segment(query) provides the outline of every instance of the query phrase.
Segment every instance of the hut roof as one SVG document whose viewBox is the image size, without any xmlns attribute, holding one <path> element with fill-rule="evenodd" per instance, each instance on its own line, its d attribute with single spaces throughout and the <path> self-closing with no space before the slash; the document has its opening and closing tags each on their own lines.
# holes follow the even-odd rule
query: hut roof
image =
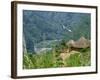
<svg viewBox="0 0 100 80">
<path fill-rule="evenodd" d="M 76 48 L 85 48 L 90 47 L 90 41 L 85 38 L 86 37 L 81 37 L 79 40 L 75 41 L 71 40 L 68 42 L 68 46 Z"/>
</svg>

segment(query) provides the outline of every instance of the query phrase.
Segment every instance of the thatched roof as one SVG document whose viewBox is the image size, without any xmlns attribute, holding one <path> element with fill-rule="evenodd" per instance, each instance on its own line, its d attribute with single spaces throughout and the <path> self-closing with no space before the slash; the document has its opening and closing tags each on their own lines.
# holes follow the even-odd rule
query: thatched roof
<svg viewBox="0 0 100 80">
<path fill-rule="evenodd" d="M 69 40 L 66 45 L 68 45 L 70 48 L 72 45 L 73 44 L 76 42 L 73 40 Z"/>
<path fill-rule="evenodd" d="M 80 38 L 80 39 L 76 41 L 72 40 L 71 40 L 66 44 L 70 47 L 79 48 L 85 48 L 90 47 L 90 41 L 83 37 Z"/>
</svg>

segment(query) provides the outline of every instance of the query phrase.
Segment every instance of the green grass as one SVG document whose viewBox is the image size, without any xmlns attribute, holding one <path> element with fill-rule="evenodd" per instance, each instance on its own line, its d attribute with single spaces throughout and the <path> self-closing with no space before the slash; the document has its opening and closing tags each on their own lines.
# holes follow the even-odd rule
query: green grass
<svg viewBox="0 0 100 80">
<path fill-rule="evenodd" d="M 52 54 L 48 52 L 49 53 L 36 54 L 37 55 L 33 54 L 24 54 L 24 57 L 23 62 L 24 68 L 28 69 L 35 68 L 45 68 L 43 67 L 48 68 L 53 66 L 53 58 L 52 60 L 53 56 Z"/>
<path fill-rule="evenodd" d="M 66 60 L 66 65 L 70 67 L 75 66 L 81 66 L 81 60 L 80 53 L 76 53 L 72 55 L 71 55 L 69 59 Z"/>
<path fill-rule="evenodd" d="M 66 41 L 62 41 L 60 44 L 53 46 L 53 49 L 48 51 L 44 51 L 39 54 L 25 53 L 23 55 L 23 69 L 32 69 L 45 68 L 49 68 L 64 67 L 71 67 L 86 66 L 90 66 L 91 64 L 91 54 L 90 50 L 91 52 L 90 48 L 80 49 L 78 51 L 74 51 L 74 50 L 66 54 L 71 54 L 70 57 L 69 57 L 64 60 L 60 57 L 60 54 L 66 49 L 68 49 L 68 46 L 65 45 Z"/>
<path fill-rule="evenodd" d="M 56 51 L 58 50 L 48 51 L 46 53 L 36 54 L 32 54 L 28 53 L 24 54 L 23 59 L 23 68 L 26 69 L 30 69 L 45 68 L 50 68 L 63 67 L 61 66 L 66 67 L 73 67 L 77 66 L 75 67 L 82 66 L 90 66 L 91 65 L 91 61 L 89 60 L 91 60 L 90 53 L 90 48 L 87 48 L 83 50 L 81 49 L 79 53 L 70 54 L 72 55 L 64 61 L 59 57 L 60 54 Z"/>
<path fill-rule="evenodd" d="M 71 55 L 69 59 L 66 59 L 66 65 L 70 67 L 79 66 L 90 66 L 91 64 L 90 50 L 90 48 L 85 48 L 87 49 L 82 49 L 81 48 L 80 53 L 76 53 Z"/>
</svg>

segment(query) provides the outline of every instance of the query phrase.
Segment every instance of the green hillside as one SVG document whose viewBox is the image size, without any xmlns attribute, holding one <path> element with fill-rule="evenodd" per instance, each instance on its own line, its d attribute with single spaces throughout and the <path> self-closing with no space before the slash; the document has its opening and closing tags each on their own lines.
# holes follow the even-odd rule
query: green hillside
<svg viewBox="0 0 100 80">
<path fill-rule="evenodd" d="M 23 31 L 24 37 L 26 44 L 25 42 L 27 50 L 27 51 L 33 53 L 34 51 L 34 46 L 38 44 L 39 43 L 50 40 L 52 41 L 53 40 L 67 40 L 67 41 L 72 39 L 75 40 L 79 39 L 82 35 L 83 36 L 88 39 L 90 39 L 90 35 L 91 25 L 90 26 L 91 19 L 91 15 L 88 13 L 79 13 L 63 12 L 47 11 L 35 11 L 27 10 L 23 10 Z"/>
</svg>

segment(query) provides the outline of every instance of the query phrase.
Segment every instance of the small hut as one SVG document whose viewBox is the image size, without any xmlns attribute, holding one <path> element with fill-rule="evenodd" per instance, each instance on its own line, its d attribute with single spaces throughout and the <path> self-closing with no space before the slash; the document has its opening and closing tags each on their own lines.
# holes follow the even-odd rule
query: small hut
<svg viewBox="0 0 100 80">
<path fill-rule="evenodd" d="M 72 46 L 72 47 L 79 48 L 86 48 L 90 47 L 90 41 L 86 39 L 83 37 L 80 38 L 80 39 L 75 42 Z"/>
<path fill-rule="evenodd" d="M 68 47 L 72 49 L 70 50 L 74 49 L 78 49 L 91 47 L 90 46 L 90 40 L 87 39 L 83 37 L 80 38 L 80 39 L 76 41 L 72 40 L 70 40 L 67 44 Z"/>
</svg>

